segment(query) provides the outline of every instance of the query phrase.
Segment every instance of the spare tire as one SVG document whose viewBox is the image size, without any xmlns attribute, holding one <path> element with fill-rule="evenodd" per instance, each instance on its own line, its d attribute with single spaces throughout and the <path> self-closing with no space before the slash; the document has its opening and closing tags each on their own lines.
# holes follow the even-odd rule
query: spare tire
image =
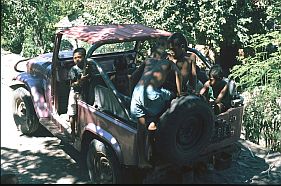
<svg viewBox="0 0 281 186">
<path fill-rule="evenodd" d="M 178 98 L 172 101 L 170 108 L 165 112 L 164 112 L 160 118 L 158 129 L 156 135 L 156 152 L 166 161 L 179 165 L 188 164 L 192 163 L 198 156 L 210 143 L 212 132 L 214 125 L 214 115 L 212 110 L 208 103 L 196 96 L 191 95 Z"/>
</svg>

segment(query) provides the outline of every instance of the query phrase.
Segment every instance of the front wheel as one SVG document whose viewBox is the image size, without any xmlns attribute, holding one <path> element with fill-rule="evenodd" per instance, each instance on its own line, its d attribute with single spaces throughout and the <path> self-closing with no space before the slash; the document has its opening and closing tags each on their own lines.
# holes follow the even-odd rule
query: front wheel
<svg viewBox="0 0 281 186">
<path fill-rule="evenodd" d="M 17 88 L 14 92 L 13 101 L 13 114 L 14 120 L 17 126 L 21 131 L 23 134 L 27 135 L 31 135 L 35 133 L 39 127 L 40 125 L 38 118 L 36 115 L 31 98 L 29 91 L 22 87 L 19 87 L 21 88 Z"/>
<path fill-rule="evenodd" d="M 121 181 L 121 170 L 120 165 L 118 161 L 111 148 L 110 148 L 101 142 L 95 139 L 90 143 L 89 148 L 87 155 L 87 166 L 91 182 L 97 184 L 113 184 L 120 183 Z"/>
</svg>

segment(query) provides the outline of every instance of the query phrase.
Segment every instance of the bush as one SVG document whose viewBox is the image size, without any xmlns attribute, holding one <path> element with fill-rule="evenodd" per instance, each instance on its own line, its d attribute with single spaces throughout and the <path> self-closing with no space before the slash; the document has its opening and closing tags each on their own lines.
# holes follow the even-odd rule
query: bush
<svg viewBox="0 0 281 186">
<path fill-rule="evenodd" d="M 246 134 L 246 139 L 258 144 L 265 140 L 265 146 L 275 151 L 281 151 L 281 109 L 280 96 L 281 86 L 280 82 L 281 78 L 280 59 L 281 59 L 280 36 L 280 32 L 270 32 L 272 33 L 261 35 L 254 35 L 247 48 L 251 48 L 254 54 L 242 60 L 242 64 L 236 66 L 232 69 L 230 77 L 234 78 L 237 81 L 240 91 L 247 91 L 251 94 L 248 104 L 245 105 L 245 112 L 243 118 L 243 124 Z"/>
</svg>

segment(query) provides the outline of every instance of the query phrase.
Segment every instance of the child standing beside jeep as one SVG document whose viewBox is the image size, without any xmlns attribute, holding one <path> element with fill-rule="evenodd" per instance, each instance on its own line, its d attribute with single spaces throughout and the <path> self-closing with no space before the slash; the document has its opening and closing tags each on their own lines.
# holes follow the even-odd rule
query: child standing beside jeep
<svg viewBox="0 0 281 186">
<path fill-rule="evenodd" d="M 81 97 L 81 93 L 82 89 L 87 81 L 89 80 L 89 74 L 84 74 L 84 68 L 86 61 L 85 57 L 86 55 L 86 50 L 83 48 L 76 48 L 73 53 L 73 59 L 75 64 L 70 70 L 68 76 L 70 80 L 70 87 L 71 85 L 69 96 L 68 105 L 68 109 L 67 114 L 69 115 L 69 119 L 71 126 L 71 134 L 74 140 L 75 136 L 75 132 L 76 126 L 75 126 L 77 110 L 77 99 Z"/>
</svg>

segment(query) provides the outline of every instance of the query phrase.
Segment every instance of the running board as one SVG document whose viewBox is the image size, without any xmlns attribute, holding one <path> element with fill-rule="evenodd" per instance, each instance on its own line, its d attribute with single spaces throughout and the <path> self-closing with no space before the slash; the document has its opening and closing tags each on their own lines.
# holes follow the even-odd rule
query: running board
<svg viewBox="0 0 281 186">
<path fill-rule="evenodd" d="M 43 126 L 55 136 L 61 140 L 68 143 L 73 143 L 71 139 L 71 133 L 70 126 L 66 124 L 64 124 L 60 126 L 57 125 L 54 121 L 50 121 L 50 119 L 41 118 L 39 121 Z"/>
</svg>

